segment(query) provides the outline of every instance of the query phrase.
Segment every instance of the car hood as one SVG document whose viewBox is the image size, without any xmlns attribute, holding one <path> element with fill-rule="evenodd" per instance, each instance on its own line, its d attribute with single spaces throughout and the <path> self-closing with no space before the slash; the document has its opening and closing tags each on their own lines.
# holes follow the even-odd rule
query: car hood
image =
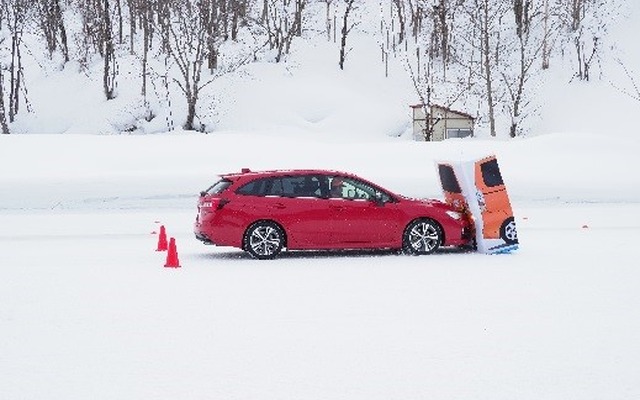
<svg viewBox="0 0 640 400">
<path fill-rule="evenodd" d="M 403 201 L 411 202 L 412 203 L 424 205 L 432 207 L 437 207 L 445 209 L 452 209 L 450 205 L 442 201 L 437 199 L 423 198 L 412 198 L 404 196 L 401 196 Z"/>
</svg>

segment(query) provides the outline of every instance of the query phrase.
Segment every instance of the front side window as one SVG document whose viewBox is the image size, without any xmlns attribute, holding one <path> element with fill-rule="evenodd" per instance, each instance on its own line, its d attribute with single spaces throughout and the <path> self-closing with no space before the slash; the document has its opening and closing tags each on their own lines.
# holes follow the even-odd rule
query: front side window
<svg viewBox="0 0 640 400">
<path fill-rule="evenodd" d="M 353 178 L 343 178 L 337 177 L 333 180 L 341 180 L 342 184 L 337 196 L 333 197 L 341 197 L 345 199 L 353 200 L 360 199 L 370 201 L 378 199 L 384 202 L 388 202 L 391 201 L 391 197 L 387 193 L 383 192 L 367 183 Z"/>
</svg>

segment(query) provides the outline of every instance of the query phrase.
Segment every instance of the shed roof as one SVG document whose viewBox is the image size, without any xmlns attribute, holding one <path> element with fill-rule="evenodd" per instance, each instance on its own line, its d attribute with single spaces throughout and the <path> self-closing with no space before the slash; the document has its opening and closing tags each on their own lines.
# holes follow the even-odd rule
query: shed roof
<svg viewBox="0 0 640 400">
<path fill-rule="evenodd" d="M 449 108 L 438 104 L 432 104 L 431 107 L 435 107 L 443 110 L 461 115 L 470 119 L 475 120 L 475 117 L 467 113 Z M 416 104 L 414 105 L 410 105 L 410 107 L 414 109 L 417 108 L 422 108 L 424 104 Z"/>
</svg>

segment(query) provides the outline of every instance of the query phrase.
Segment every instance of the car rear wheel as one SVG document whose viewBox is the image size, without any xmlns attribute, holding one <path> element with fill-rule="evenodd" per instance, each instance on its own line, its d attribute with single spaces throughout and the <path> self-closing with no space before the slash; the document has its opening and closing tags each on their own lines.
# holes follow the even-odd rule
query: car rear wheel
<svg viewBox="0 0 640 400">
<path fill-rule="evenodd" d="M 513 244 L 518 243 L 517 230 L 514 218 L 509 216 L 503 223 L 500 229 L 500 237 L 508 244 Z"/>
<path fill-rule="evenodd" d="M 419 219 L 409 224 L 405 230 L 403 236 L 403 252 L 407 254 L 418 255 L 429 254 L 438 249 L 442 241 L 443 235 L 440 226 L 434 221 L 430 219 Z"/>
<path fill-rule="evenodd" d="M 284 245 L 284 232 L 276 223 L 269 221 L 259 221 L 250 226 L 247 230 L 244 237 L 244 248 L 253 258 L 260 259 L 272 259 L 280 253 Z"/>
</svg>

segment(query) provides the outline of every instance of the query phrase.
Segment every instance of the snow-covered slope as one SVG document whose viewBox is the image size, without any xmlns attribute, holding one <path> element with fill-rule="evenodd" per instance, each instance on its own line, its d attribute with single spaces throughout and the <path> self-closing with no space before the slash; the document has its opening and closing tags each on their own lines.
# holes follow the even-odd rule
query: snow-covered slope
<svg viewBox="0 0 640 400">
<path fill-rule="evenodd" d="M 338 69 L 339 41 L 328 40 L 322 31 L 324 6 L 319 3 L 310 5 L 307 22 L 309 29 L 292 43 L 291 52 L 281 63 L 273 63 L 267 54 L 218 79 L 202 92 L 197 111 L 197 121 L 208 131 L 257 131 L 311 137 L 356 137 L 375 140 L 388 137 L 408 136 L 411 120 L 410 105 L 420 102 L 406 68 L 415 53 L 411 45 L 389 54 L 387 67 L 381 60 L 380 46 L 384 39 L 380 31 L 380 5 L 371 3 L 359 5 L 352 17 L 360 21 L 349 36 L 347 59 L 344 72 Z M 164 63 L 157 61 L 151 65 L 150 86 L 148 99 L 155 118 L 147 122 L 141 98 L 140 61 L 123 48 L 118 54 L 117 98 L 107 102 L 102 93 L 102 61 L 94 58 L 83 68 L 75 61 L 61 67 L 60 60 L 37 57 L 42 45 L 34 35 L 25 35 L 26 46 L 34 50 L 24 53 L 26 87 L 33 112 L 29 114 L 24 106 L 11 130 L 17 133 L 78 133 L 82 134 L 159 133 L 183 125 L 187 104 L 177 87 L 170 81 L 169 89 L 162 84 L 167 70 Z M 570 79 L 575 70 L 573 50 L 569 45 L 564 56 L 554 58 L 551 70 L 535 76 L 530 84 L 531 102 L 527 118 L 523 121 L 528 136 L 557 132 L 594 133 L 608 136 L 635 135 L 629 120 L 638 110 L 640 103 L 621 93 L 620 89 L 632 89 L 632 83 L 617 60 L 622 60 L 626 68 L 637 77 L 640 72 L 640 58 L 633 38 L 638 12 L 636 3 L 622 2 L 621 16 L 615 19 L 600 50 L 591 82 L 583 83 Z M 468 104 L 465 110 L 479 117 L 476 135 L 486 137 L 486 116 L 479 114 L 478 104 Z M 505 139 L 509 122 L 502 117 L 498 121 L 498 136 Z M 502 110 L 505 104 L 499 100 L 496 109 Z"/>
</svg>

